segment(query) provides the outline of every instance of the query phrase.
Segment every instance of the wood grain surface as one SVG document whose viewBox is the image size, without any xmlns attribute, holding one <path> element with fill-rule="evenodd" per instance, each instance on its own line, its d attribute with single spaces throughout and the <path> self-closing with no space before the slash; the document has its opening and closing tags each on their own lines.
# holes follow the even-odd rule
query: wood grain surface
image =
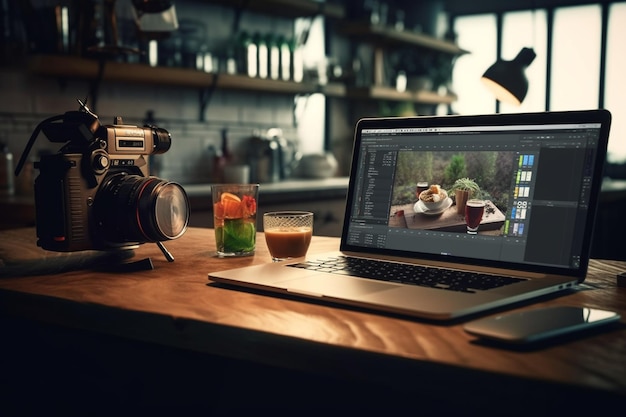
<svg viewBox="0 0 626 417">
<path fill-rule="evenodd" d="M 257 235 L 257 250 L 255 256 L 226 259 L 216 257 L 213 229 L 191 228 L 179 239 L 165 243 L 176 260 L 168 263 L 155 244 L 144 244 L 131 251 L 116 254 L 95 252 L 75 253 L 53 253 L 37 248 L 34 228 L 0 231 L 0 313 L 81 329 L 89 329 L 108 334 L 293 369 L 343 375 L 389 385 L 400 379 L 411 380 L 416 373 L 425 372 L 447 378 L 491 381 L 494 390 L 505 389 L 498 381 L 506 380 L 606 393 L 626 398 L 626 332 L 623 323 L 605 331 L 563 340 L 540 348 L 521 350 L 507 349 L 477 341 L 462 330 L 462 322 L 442 324 L 348 308 L 341 308 L 327 304 L 234 289 L 210 283 L 206 275 L 211 271 L 271 262 L 262 234 Z M 626 288 L 616 286 L 615 274 L 626 270 L 625 262 L 592 260 L 587 281 L 578 288 L 565 294 L 541 299 L 530 305 L 517 306 L 520 310 L 545 305 L 578 305 L 616 310 L 626 317 Z M 113 270 L 112 264 L 151 258 L 154 270 L 122 272 Z M 309 255 L 338 249 L 339 239 L 314 236 Z"/>
</svg>

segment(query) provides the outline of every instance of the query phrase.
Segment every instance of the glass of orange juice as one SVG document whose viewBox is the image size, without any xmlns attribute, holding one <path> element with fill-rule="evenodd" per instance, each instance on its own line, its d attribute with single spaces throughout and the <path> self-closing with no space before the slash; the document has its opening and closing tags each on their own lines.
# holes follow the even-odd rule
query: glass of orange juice
<svg viewBox="0 0 626 417">
<path fill-rule="evenodd" d="M 263 214 L 263 225 L 266 242 L 273 262 L 278 262 L 288 259 L 301 257 L 305 256 L 311 241 L 313 230 L 313 213 L 304 211 L 280 211 L 276 212 L 268 212 Z"/>
<path fill-rule="evenodd" d="M 244 256 L 253 255 L 255 251 L 256 235 L 256 219 L 259 184 L 220 184 L 211 186 L 211 191 L 213 203 L 214 224 L 217 252 L 218 257 Z"/>
</svg>

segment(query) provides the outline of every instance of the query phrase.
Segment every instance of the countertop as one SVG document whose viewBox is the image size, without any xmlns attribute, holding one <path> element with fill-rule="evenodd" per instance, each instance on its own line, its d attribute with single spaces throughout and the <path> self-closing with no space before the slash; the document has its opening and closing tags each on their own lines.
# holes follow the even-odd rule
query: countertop
<svg viewBox="0 0 626 417">
<path fill-rule="evenodd" d="M 260 184 L 260 200 L 264 203 L 278 203 L 309 200 L 342 199 L 346 197 L 349 181 L 349 177 L 335 177 L 323 179 L 292 179 L 280 182 Z M 9 226 L 27 226 L 34 225 L 34 200 L 32 196 L 0 196 L 0 210 L 4 217 L 0 223 Z M 196 210 L 205 210 L 210 209 L 211 184 L 182 184 L 190 200 L 192 208 Z M 626 200 L 626 180 L 616 180 L 606 179 L 603 183 L 600 198 L 600 204 Z"/>
<path fill-rule="evenodd" d="M 273 183 L 260 183 L 259 197 L 263 204 L 269 204 L 289 202 L 298 202 L 309 200 L 345 199 L 347 193 L 349 177 L 334 177 L 323 179 L 294 179 Z M 0 230 L 14 227 L 35 225 L 34 196 L 0 196 L 0 212 L 3 216 L 0 220 Z M 211 184 L 181 184 L 185 190 L 189 198 L 192 210 L 210 210 L 212 205 L 210 200 L 211 194 Z"/>
<path fill-rule="evenodd" d="M 348 177 L 335 177 L 323 179 L 291 179 L 279 182 L 271 183 L 261 183 L 259 189 L 259 199 L 262 204 L 271 204 L 289 202 L 299 202 L 309 200 L 345 199 L 347 194 L 349 179 Z M 182 184 L 189 198 L 192 210 L 206 210 L 211 208 L 211 184 Z"/>
<path fill-rule="evenodd" d="M 503 415 L 577 415 L 608 415 L 626 400 L 626 331 L 623 322 L 609 329 L 568 338 L 529 349 L 510 349 L 479 342 L 462 330 L 463 322 L 437 324 L 403 317 L 286 296 L 272 296 L 252 290 L 242 291 L 208 281 L 207 272 L 269 262 L 269 255 L 262 233 L 258 236 L 255 256 L 226 259 L 216 258 L 213 229 L 191 228 L 179 239 L 165 243 L 176 260 L 168 263 L 154 243 L 139 246 L 130 261 L 150 257 L 155 269 L 123 272 L 112 268 L 111 254 L 51 253 L 36 246 L 34 228 L 0 231 L 0 315 L 48 325 L 62 333 L 49 348 L 20 326 L 5 329 L 2 346 L 15 354 L 1 355 L 4 374 L 10 376 L 0 397 L 24 407 L 37 402 L 50 414 L 64 401 L 71 405 L 81 400 L 86 406 L 111 407 L 109 414 L 119 414 L 119 409 L 134 415 L 189 415 L 181 407 L 194 401 L 200 407 L 215 407 L 262 406 L 311 410 L 312 406 L 351 410 L 360 407 L 371 414 L 377 405 L 379 414 L 394 414 L 392 405 L 408 408 L 396 414 L 453 415 Z M 536 300 L 533 304 L 513 307 L 522 310 L 542 306 L 571 305 L 611 309 L 626 315 L 626 288 L 617 287 L 616 274 L 625 270 L 625 262 L 591 260 L 586 283 L 566 293 Z M 340 239 L 314 236 L 309 250 L 310 256 L 338 248 Z M 123 341 L 140 343 L 140 349 L 111 351 Z M 151 407 L 152 413 L 140 413 L 128 407 L 132 401 Z M 188 363 L 171 362 L 183 352 L 189 352 Z M 179 408 L 164 410 L 157 407 L 168 402 Z M 84 415 L 89 409 L 80 409 L 74 415 Z M 206 358 L 217 358 L 203 367 Z M 65 337 L 70 328 L 75 338 Z M 280 369 L 291 372 L 286 379 Z"/>
<path fill-rule="evenodd" d="M 271 195 L 277 196 L 289 194 L 296 195 L 304 193 L 310 197 L 318 197 L 320 192 L 324 195 L 337 196 L 335 195 L 345 196 L 347 191 L 349 179 L 348 177 L 335 177 L 323 179 L 291 179 L 279 182 L 269 183 L 261 183 L 259 193 L 265 196 Z M 211 184 L 183 184 L 183 187 L 190 198 L 199 197 L 210 196 Z"/>
</svg>

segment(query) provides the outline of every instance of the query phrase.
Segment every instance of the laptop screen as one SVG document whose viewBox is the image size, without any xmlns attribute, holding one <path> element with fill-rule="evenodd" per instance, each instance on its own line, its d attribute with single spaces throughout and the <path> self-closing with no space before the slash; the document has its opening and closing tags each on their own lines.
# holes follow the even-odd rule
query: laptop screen
<svg viewBox="0 0 626 417">
<path fill-rule="evenodd" d="M 582 275 L 586 272 L 593 223 L 606 151 L 610 114 L 601 110 L 588 111 L 498 115 L 363 119 L 357 125 L 342 250 L 367 252 L 398 256 L 461 262 L 534 271 Z"/>
</svg>

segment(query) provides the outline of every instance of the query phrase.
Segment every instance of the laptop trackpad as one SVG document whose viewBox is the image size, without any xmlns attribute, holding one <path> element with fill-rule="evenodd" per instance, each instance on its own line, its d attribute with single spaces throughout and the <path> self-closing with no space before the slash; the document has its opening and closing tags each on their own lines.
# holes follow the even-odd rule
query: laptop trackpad
<svg viewBox="0 0 626 417">
<path fill-rule="evenodd" d="M 309 295 L 351 298 L 365 294 L 387 290 L 398 287 L 398 285 L 390 283 L 381 283 L 343 276 L 331 275 L 326 276 L 322 275 L 311 276 L 287 281 L 280 283 L 290 292 L 307 294 Z"/>
</svg>

